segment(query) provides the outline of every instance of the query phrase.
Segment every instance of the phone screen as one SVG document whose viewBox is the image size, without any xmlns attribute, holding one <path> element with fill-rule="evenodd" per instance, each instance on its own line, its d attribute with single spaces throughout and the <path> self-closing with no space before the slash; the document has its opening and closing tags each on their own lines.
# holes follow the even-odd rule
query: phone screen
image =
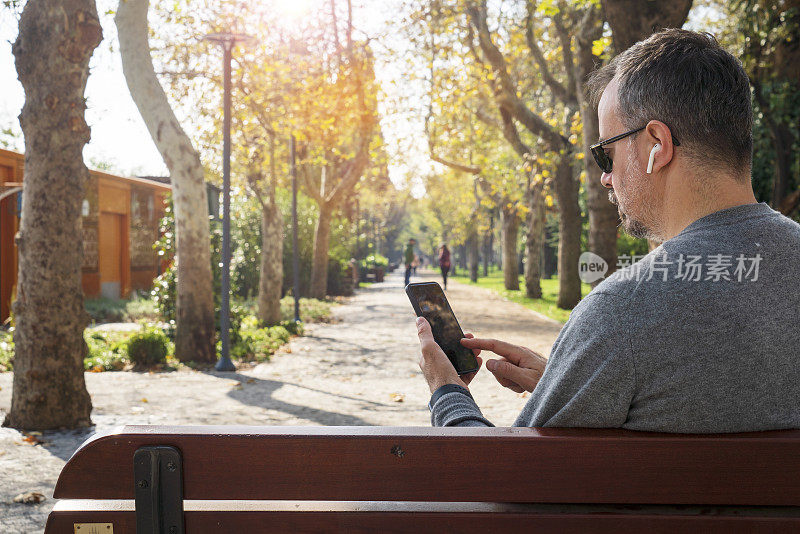
<svg viewBox="0 0 800 534">
<path fill-rule="evenodd" d="M 464 336 L 461 328 L 439 284 L 435 282 L 427 282 L 425 283 L 413 283 L 406 286 L 406 291 L 418 316 L 422 316 L 430 323 L 434 339 L 441 348 L 453 365 L 459 375 L 471 372 L 478 369 L 477 359 L 471 350 L 461 345 L 460 341 Z"/>
</svg>

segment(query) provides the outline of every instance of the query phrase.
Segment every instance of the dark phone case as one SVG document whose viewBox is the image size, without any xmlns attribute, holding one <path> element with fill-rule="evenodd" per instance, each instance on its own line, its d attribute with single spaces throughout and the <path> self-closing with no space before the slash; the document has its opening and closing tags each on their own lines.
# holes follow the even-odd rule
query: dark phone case
<svg viewBox="0 0 800 534">
<path fill-rule="evenodd" d="M 405 287 L 405 291 L 409 299 L 417 317 L 421 317 L 422 313 L 417 300 L 410 290 L 411 287 L 426 286 L 436 286 L 441 291 L 448 309 L 459 329 L 462 339 L 464 336 L 463 331 L 440 285 L 436 282 L 417 282 L 415 283 L 410 283 Z M 478 371 L 477 359 L 475 368 L 460 371 L 456 368 L 457 374 L 462 375 L 467 374 L 471 372 Z"/>
</svg>

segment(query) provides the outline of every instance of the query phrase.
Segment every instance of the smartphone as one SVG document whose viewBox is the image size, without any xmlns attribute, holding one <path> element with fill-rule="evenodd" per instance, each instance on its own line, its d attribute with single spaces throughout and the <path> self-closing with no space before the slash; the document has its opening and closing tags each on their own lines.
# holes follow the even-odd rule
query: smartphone
<svg viewBox="0 0 800 534">
<path fill-rule="evenodd" d="M 406 286 L 406 291 L 416 315 L 423 317 L 430 323 L 434 339 L 444 352 L 460 376 L 478 370 L 478 362 L 472 350 L 461 345 L 460 340 L 464 337 L 463 332 L 452 310 L 440 285 L 435 282 L 426 282 L 422 283 L 411 283 Z"/>
</svg>

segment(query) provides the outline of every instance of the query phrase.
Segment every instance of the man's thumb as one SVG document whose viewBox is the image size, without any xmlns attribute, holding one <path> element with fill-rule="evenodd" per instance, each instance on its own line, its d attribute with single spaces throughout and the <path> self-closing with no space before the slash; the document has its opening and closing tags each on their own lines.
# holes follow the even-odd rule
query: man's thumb
<svg viewBox="0 0 800 534">
<path fill-rule="evenodd" d="M 423 317 L 418 317 L 416 322 L 418 331 L 418 335 L 421 341 L 433 340 L 431 328 L 427 320 Z"/>
</svg>

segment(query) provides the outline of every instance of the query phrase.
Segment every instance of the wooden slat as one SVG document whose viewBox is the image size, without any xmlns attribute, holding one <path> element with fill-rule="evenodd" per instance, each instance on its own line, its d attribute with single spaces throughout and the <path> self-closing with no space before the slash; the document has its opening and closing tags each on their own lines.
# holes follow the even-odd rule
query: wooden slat
<svg viewBox="0 0 800 534">
<path fill-rule="evenodd" d="M 622 532 L 646 532 L 650 534 L 675 534 L 686 533 L 721 534 L 796 533 L 800 528 L 800 519 L 779 517 L 739 517 L 704 515 L 671 515 L 624 513 L 580 514 L 518 513 L 342 512 L 205 512 L 198 511 L 184 513 L 185 529 L 186 534 L 212 534 L 241 532 L 250 534 L 284 532 L 345 533 L 425 533 L 458 532 L 462 534 L 494 532 L 515 532 L 530 531 L 539 534 L 616 534 Z M 135 514 L 131 512 L 109 512 L 53 511 L 49 516 L 45 534 L 74 534 L 73 525 L 77 523 L 113 523 L 113 534 L 135 534 Z"/>
<path fill-rule="evenodd" d="M 457 501 L 548 503 L 608 503 L 800 506 L 800 431 L 777 431 L 741 434 L 691 435 L 644 433 L 620 430 L 500 428 L 488 429 L 363 427 L 132 427 L 86 442 L 67 463 L 56 486 L 55 497 L 78 499 L 133 499 L 132 461 L 134 450 L 145 445 L 170 445 L 182 451 L 184 467 L 184 495 L 186 499 L 235 499 Z"/>
</svg>

